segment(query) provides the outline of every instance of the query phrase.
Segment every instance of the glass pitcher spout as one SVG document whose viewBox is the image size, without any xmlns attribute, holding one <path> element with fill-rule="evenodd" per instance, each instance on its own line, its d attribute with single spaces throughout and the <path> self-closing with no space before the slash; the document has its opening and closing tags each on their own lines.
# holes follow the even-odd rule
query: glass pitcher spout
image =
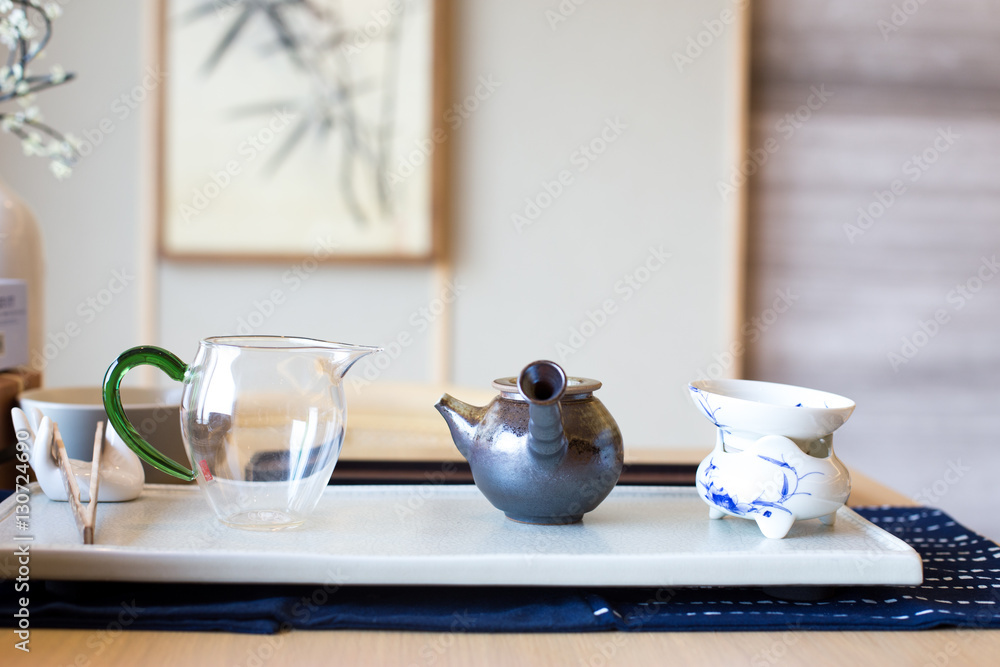
<svg viewBox="0 0 1000 667">
<path fill-rule="evenodd" d="M 326 343 L 324 348 L 329 350 L 329 357 L 333 365 L 334 375 L 338 380 L 343 378 L 353 365 L 365 357 L 382 351 L 383 347 L 373 346 L 365 346 L 349 344 L 335 343 Z"/>
<path fill-rule="evenodd" d="M 205 338 L 203 342 L 206 346 L 226 347 L 230 346 L 242 349 L 273 349 L 281 351 L 293 351 L 300 354 L 312 354 L 325 366 L 330 376 L 337 381 L 341 380 L 355 363 L 366 356 L 382 351 L 382 347 L 333 342 L 301 337 L 260 335 L 258 336 L 222 336 Z"/>
</svg>

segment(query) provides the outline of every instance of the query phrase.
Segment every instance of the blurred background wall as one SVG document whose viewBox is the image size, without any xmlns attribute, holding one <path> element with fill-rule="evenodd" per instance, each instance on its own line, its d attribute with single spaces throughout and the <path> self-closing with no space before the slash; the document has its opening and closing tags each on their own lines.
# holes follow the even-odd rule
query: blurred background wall
<svg viewBox="0 0 1000 667">
<path fill-rule="evenodd" d="M 805 0 L 763 0 L 754 3 L 750 147 L 760 147 L 771 136 L 780 143 L 750 182 L 748 316 L 765 314 L 778 290 L 789 290 L 798 298 L 750 348 L 746 370 L 748 377 L 820 387 L 855 398 L 859 407 L 836 438 L 838 453 L 848 464 L 927 504 L 944 507 L 994 539 L 1000 537 L 1000 517 L 990 510 L 1000 470 L 1000 255 L 1000 4 L 983 0 L 860 0 L 816 3 Z M 828 99 L 801 111 L 812 90 L 820 88 Z"/>
<path fill-rule="evenodd" d="M 537 358 L 555 358 L 573 374 L 604 381 L 600 396 L 619 421 L 631 445 L 664 447 L 711 441 L 711 426 L 691 407 L 683 386 L 730 346 L 739 302 L 739 196 L 719 197 L 717 182 L 736 159 L 743 131 L 744 66 L 743 33 L 730 0 L 691 5 L 664 5 L 637 0 L 615 3 L 451 2 L 450 107 L 482 92 L 473 109 L 439 149 L 452 155 L 450 261 L 446 268 L 423 265 L 310 265 L 302 261 L 239 263 L 169 261 L 156 257 L 147 209 L 154 193 L 145 175 L 152 128 L 144 126 L 155 97 L 173 76 L 198 75 L 145 66 L 153 31 L 145 24 L 157 2 L 102 1 L 99 5 L 66 1 L 47 59 L 79 74 L 79 79 L 38 99 L 49 121 L 93 145 L 70 180 L 55 184 L 42 160 L 25 160 L 9 140 L 0 161 L 6 179 L 37 211 L 46 239 L 49 278 L 47 327 L 59 352 L 45 365 L 49 385 L 95 384 L 118 353 L 134 344 L 156 342 L 189 359 L 202 336 L 241 332 L 288 334 L 388 346 L 392 352 L 360 363 L 348 381 L 447 381 L 482 389 Z M 572 179 L 524 229 L 513 222 L 565 170 Z M 710 37 L 688 66 L 678 67 L 673 58 L 699 32 Z M 217 31 L 219 40 L 238 13 L 220 12 Z M 126 288 L 111 295 L 107 291 L 117 272 L 125 274 Z M 579 148 L 598 141 L 603 148 L 584 159 Z M 72 341 L 60 334 L 70 323 L 80 326 Z M 708 19 L 715 21 L 717 35 L 705 32 Z M 270 301 L 275 289 L 283 293 L 281 305 Z M 174 13 L 172 29 L 184 29 Z M 635 290 L 624 283 L 639 276 Z"/>
<path fill-rule="evenodd" d="M 1000 9 L 987 0 L 847 0 L 819 3 L 803 0 L 756 0 L 754 6 L 749 153 L 744 155 L 750 194 L 745 319 L 751 328 L 745 376 L 828 389 L 857 399 L 858 411 L 837 436 L 837 451 L 848 464 L 928 504 L 940 506 L 993 538 L 1000 536 L 1000 520 L 989 509 L 1000 464 L 997 380 L 1000 282 L 992 263 L 1000 237 L 995 163 L 1000 140 Z M 631 128 L 591 173 L 601 176 L 568 194 L 537 229 L 544 250 L 582 259 L 579 268 L 550 277 L 560 289 L 542 293 L 519 286 L 530 322 L 562 291 L 577 304 L 563 320 L 547 324 L 545 356 L 621 274 L 641 262 L 649 242 L 681 243 L 697 222 L 670 209 L 673 192 L 695 188 L 706 203 L 718 202 L 717 184 L 731 175 L 685 173 L 685 155 L 657 152 L 658 126 L 685 122 L 692 113 L 718 119 L 720 144 L 737 145 L 721 112 L 656 97 L 657 76 L 676 77 L 673 55 L 732 2 L 691 3 L 669 37 L 656 26 L 658 3 L 589 0 L 553 32 L 543 14 L 559 3 L 455 2 L 455 96 L 464 96 L 480 75 L 493 73 L 503 84 L 453 140 L 456 275 L 480 289 L 484 299 L 455 317 L 448 350 L 453 381 L 482 388 L 495 376 L 514 372 L 537 348 L 485 346 L 482 332 L 516 326 L 519 311 L 494 312 L 487 304 L 503 286 L 482 274 L 539 270 L 545 255 L 527 256 L 495 231 L 509 228 L 509 215 L 610 116 L 622 115 Z M 48 59 L 80 74 L 81 80 L 47 93 L 41 105 L 54 126 L 101 139 L 71 179 L 56 186 L 42 160 L 25 159 L 7 138 L 0 153 L 0 174 L 37 211 L 46 239 L 48 266 L 47 328 L 56 341 L 68 323 L 87 325 L 47 365 L 49 385 L 94 384 L 118 352 L 151 336 L 185 357 L 201 336 L 235 330 L 290 266 L 158 263 L 151 274 L 141 260 L 153 242 L 143 227 L 143 106 L 121 115 L 111 105 L 152 74 L 143 68 L 145 2 L 65 0 Z M 297 301 L 277 311 L 260 331 L 313 331 L 315 320 L 357 342 L 386 342 L 411 326 L 408 318 L 435 297 L 440 285 L 432 267 L 323 267 L 305 281 Z M 606 401 L 618 417 L 657 413 L 659 391 L 680 392 L 656 382 L 662 349 L 692 351 L 691 368 L 703 369 L 727 349 L 728 331 L 693 341 L 684 324 L 652 298 L 620 317 L 568 364 L 570 369 L 627 389 Z M 433 337 L 422 336 L 378 376 L 380 380 L 440 380 Z M 708 448 L 713 434 L 693 413 L 662 416 L 663 442 Z M 697 65 L 739 74 L 735 49 L 709 48 Z M 551 80 L 576 92 L 566 98 L 547 94 Z M 732 309 L 713 305 L 707 316 L 723 323 Z M 103 299 L 117 273 L 128 289 Z M 693 278 L 680 272 L 669 277 L 675 286 Z"/>
<path fill-rule="evenodd" d="M 450 263 L 442 272 L 427 266 L 328 266 L 309 275 L 293 293 L 282 277 L 301 262 L 232 265 L 162 262 L 160 329 L 163 344 L 183 352 L 208 332 L 235 331 L 240 322 L 262 322 L 256 333 L 290 333 L 396 347 L 358 364 L 348 381 L 445 380 L 486 389 L 494 378 L 513 375 L 533 359 L 550 358 L 564 365 L 569 374 L 600 379 L 605 385 L 599 395 L 618 420 L 629 443 L 640 446 L 681 446 L 711 438 L 710 425 L 692 408 L 683 387 L 729 345 L 736 324 L 738 195 L 720 198 L 716 183 L 737 155 L 743 126 L 741 25 L 718 21 L 719 12 L 734 9 L 731 0 L 684 4 L 629 0 L 610 3 L 454 2 L 452 6 L 452 79 L 446 109 L 459 102 L 472 109 L 439 150 L 450 152 L 453 166 L 447 193 L 451 202 Z M 689 66 L 676 67 L 672 56 L 714 19 L 720 31 Z M 196 318 L 179 317 L 206 295 L 216 300 Z M 272 313 L 264 302 L 276 288 L 289 299 Z M 580 150 L 596 141 L 600 152 Z M 560 172 L 570 177 L 565 185 L 556 182 Z M 533 215 L 528 202 L 542 202 Z M 514 215 L 530 223 L 518 227 Z"/>
</svg>

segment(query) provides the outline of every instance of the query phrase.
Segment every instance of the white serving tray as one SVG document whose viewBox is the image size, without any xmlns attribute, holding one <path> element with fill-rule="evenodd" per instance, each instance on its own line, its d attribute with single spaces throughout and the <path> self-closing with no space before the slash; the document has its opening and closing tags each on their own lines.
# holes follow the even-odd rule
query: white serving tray
<svg viewBox="0 0 1000 667">
<path fill-rule="evenodd" d="M 765 539 L 752 521 L 733 518 L 713 521 L 692 487 L 619 487 L 580 524 L 565 526 L 532 526 L 509 521 L 472 486 L 426 485 L 329 486 L 308 523 L 296 529 L 276 532 L 250 532 L 221 525 L 195 486 L 147 485 L 139 500 L 99 505 L 94 545 L 83 546 L 67 503 L 49 501 L 37 486 L 32 484 L 28 530 L 16 530 L 13 495 L 0 506 L 0 575 L 11 578 L 17 571 L 15 536 L 30 536 L 30 575 L 33 579 L 118 581 L 380 585 L 738 586 L 919 584 L 922 580 L 921 558 L 911 547 L 843 507 L 833 528 L 814 520 L 796 523 L 785 540 Z"/>
</svg>

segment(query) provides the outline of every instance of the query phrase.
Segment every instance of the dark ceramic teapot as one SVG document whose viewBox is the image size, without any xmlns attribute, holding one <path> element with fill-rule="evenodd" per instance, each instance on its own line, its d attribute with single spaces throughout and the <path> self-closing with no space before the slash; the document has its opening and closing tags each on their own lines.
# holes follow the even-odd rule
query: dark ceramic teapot
<svg viewBox="0 0 1000 667">
<path fill-rule="evenodd" d="M 485 407 L 472 406 L 445 394 L 435 406 L 448 423 L 456 447 L 469 462 L 476 485 L 491 503 L 513 520 L 533 524 L 568 524 L 580 521 L 583 515 L 597 507 L 616 485 L 623 467 L 623 444 L 619 428 L 606 408 L 592 393 L 602 386 L 599 381 L 583 378 L 568 378 L 560 365 L 550 361 L 537 361 L 524 368 L 519 376 L 497 379 L 492 385 L 502 393 Z"/>
</svg>

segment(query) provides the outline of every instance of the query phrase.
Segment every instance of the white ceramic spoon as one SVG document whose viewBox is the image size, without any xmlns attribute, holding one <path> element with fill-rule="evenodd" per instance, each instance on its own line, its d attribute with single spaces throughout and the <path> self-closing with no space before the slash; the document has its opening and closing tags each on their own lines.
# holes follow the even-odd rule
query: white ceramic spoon
<svg viewBox="0 0 1000 667">
<path fill-rule="evenodd" d="M 115 502 L 132 500 L 139 496 L 143 488 L 145 477 L 141 462 L 137 455 L 129 449 L 111 427 L 105 430 L 105 438 L 100 466 L 99 502 Z M 27 415 L 20 408 L 13 408 L 11 412 L 15 432 L 25 431 L 29 434 L 30 450 L 29 462 L 43 491 L 50 500 L 68 501 L 67 493 L 58 463 L 53 454 L 53 422 L 36 409 L 34 415 L 38 428 L 36 433 Z M 91 471 L 91 462 L 70 459 L 69 463 L 75 474 L 81 497 L 81 502 L 88 503 Z"/>
</svg>

